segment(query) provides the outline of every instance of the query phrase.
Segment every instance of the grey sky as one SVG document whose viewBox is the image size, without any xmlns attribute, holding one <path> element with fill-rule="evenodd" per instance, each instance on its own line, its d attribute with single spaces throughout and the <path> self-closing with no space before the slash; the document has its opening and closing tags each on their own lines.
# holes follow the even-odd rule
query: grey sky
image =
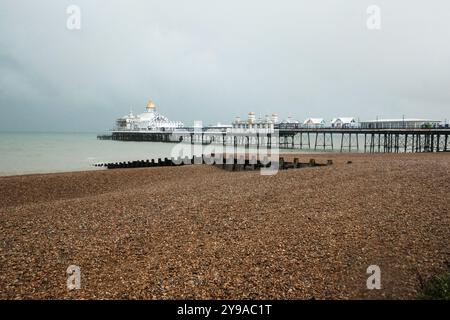
<svg viewBox="0 0 450 320">
<path fill-rule="evenodd" d="M 127 113 L 131 107 L 136 112 L 142 111 L 148 99 L 154 100 L 160 111 L 171 119 L 191 124 L 195 120 L 202 120 L 206 123 L 230 122 L 237 114 L 244 118 L 249 110 L 261 115 L 277 112 L 282 119 L 291 116 L 300 121 L 309 116 L 318 117 L 353 116 L 363 119 L 379 117 L 421 117 L 443 119 L 450 117 L 450 2 L 446 0 L 421 1 L 417 0 L 345 0 L 293 1 L 229 0 L 179 1 L 157 0 L 38 0 L 0 0 L 0 130 L 101 131 L 111 127 L 115 119 Z M 82 9 L 81 31 L 69 31 L 66 27 L 66 7 L 72 3 Z M 381 30 L 371 31 L 366 28 L 367 7 L 373 3 L 381 7 Z"/>
</svg>

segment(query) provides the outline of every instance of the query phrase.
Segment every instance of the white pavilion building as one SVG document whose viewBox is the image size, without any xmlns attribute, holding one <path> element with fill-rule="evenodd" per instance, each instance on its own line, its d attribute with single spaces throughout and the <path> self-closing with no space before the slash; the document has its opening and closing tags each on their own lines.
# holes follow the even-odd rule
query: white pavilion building
<svg viewBox="0 0 450 320">
<path fill-rule="evenodd" d="M 132 111 L 127 115 L 121 118 L 116 121 L 116 129 L 120 131 L 172 131 L 178 128 L 184 127 L 183 122 L 177 121 L 171 121 L 166 117 L 156 112 L 156 106 L 153 101 L 148 101 L 146 108 L 146 112 L 142 113 L 138 115 L 134 115 Z"/>
</svg>

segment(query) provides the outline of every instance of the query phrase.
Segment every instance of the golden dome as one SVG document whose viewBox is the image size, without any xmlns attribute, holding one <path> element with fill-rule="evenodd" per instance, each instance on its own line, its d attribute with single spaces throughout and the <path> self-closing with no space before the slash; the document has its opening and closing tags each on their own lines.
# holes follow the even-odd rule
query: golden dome
<svg viewBox="0 0 450 320">
<path fill-rule="evenodd" d="M 149 102 L 147 104 L 146 109 L 149 110 L 154 110 L 156 107 L 155 103 L 153 101 L 149 100 Z"/>
</svg>

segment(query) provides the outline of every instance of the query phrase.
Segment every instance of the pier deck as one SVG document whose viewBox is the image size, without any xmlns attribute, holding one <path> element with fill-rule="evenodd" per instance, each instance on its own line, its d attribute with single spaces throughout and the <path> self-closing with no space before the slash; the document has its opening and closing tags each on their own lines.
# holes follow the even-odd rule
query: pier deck
<svg viewBox="0 0 450 320">
<path fill-rule="evenodd" d="M 265 147 L 270 148 L 277 147 L 287 149 L 312 150 L 316 151 L 365 152 L 369 153 L 382 152 L 391 152 L 395 153 L 404 152 L 450 152 L 450 128 L 428 129 L 415 129 L 403 128 L 383 129 L 349 128 L 342 129 L 338 128 L 308 128 L 292 126 L 292 127 L 280 127 L 275 134 L 248 131 L 234 132 L 227 132 L 223 130 L 208 130 L 208 128 L 186 128 L 182 131 L 169 132 L 131 131 L 113 131 L 110 136 L 98 136 L 99 139 L 107 139 L 127 141 L 179 142 L 210 144 L 219 144 L 225 146 Z"/>
</svg>

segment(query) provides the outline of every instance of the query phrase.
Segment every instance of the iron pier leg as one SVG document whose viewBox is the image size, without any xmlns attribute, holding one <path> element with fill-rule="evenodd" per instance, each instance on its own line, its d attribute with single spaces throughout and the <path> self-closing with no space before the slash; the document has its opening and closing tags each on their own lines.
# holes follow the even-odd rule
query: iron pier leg
<svg viewBox="0 0 450 320">
<path fill-rule="evenodd" d="M 378 152 L 380 152 L 381 146 L 381 135 L 379 132 L 378 137 Z"/>
<path fill-rule="evenodd" d="M 302 133 L 300 133 L 300 149 L 302 149 Z"/>
<path fill-rule="evenodd" d="M 326 148 L 326 134 L 324 131 L 323 136 L 323 150 L 327 149 Z"/>
<path fill-rule="evenodd" d="M 360 134 L 356 133 L 356 138 L 357 148 L 357 152 L 359 152 L 359 135 Z"/>
<path fill-rule="evenodd" d="M 348 146 L 349 152 L 351 152 L 351 148 L 352 138 L 351 133 L 349 133 L 349 142 Z"/>
<path fill-rule="evenodd" d="M 364 153 L 366 153 L 367 145 L 367 135 L 365 132 L 364 137 Z"/>
<path fill-rule="evenodd" d="M 318 149 L 317 148 L 317 145 L 318 133 L 316 133 L 315 142 L 315 146 L 314 150 Z"/>
<path fill-rule="evenodd" d="M 408 134 L 405 134 L 404 149 L 404 153 L 407 153 L 408 137 Z"/>
<path fill-rule="evenodd" d="M 434 135 L 432 132 L 431 137 L 431 150 L 429 151 L 433 152 L 434 150 Z"/>
<path fill-rule="evenodd" d="M 448 134 L 445 134 L 445 140 L 444 151 L 447 152 L 448 151 L 447 146 L 448 138 Z"/>
<path fill-rule="evenodd" d="M 437 134 L 436 139 L 437 139 L 436 142 L 436 152 L 439 152 L 440 150 L 440 134 Z"/>
</svg>

